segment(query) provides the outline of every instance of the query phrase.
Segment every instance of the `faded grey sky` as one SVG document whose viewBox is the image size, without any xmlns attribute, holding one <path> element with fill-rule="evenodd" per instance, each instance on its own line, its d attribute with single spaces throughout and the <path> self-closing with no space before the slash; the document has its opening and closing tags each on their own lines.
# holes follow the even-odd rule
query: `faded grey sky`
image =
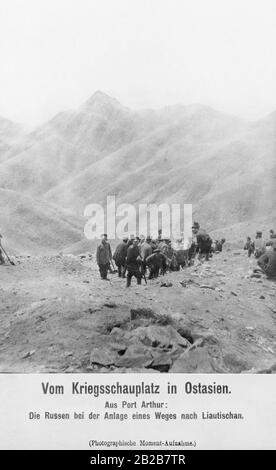
<svg viewBox="0 0 276 470">
<path fill-rule="evenodd" d="M 178 103 L 198 103 L 207 104 L 224 111 L 251 118 L 260 117 L 276 109 L 276 56 L 275 52 L 276 36 L 276 0 L 9 0 L 0 0 L 0 115 L 15 120 L 32 124 L 40 123 L 60 111 L 80 104 L 99 89 L 115 97 L 125 105 L 133 108 L 154 107 Z"/>
</svg>

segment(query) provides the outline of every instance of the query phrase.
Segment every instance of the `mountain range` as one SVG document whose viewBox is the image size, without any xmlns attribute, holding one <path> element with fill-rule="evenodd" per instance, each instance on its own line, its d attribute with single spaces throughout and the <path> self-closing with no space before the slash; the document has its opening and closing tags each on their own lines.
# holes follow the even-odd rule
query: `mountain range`
<svg viewBox="0 0 276 470">
<path fill-rule="evenodd" d="M 175 105 L 156 110 L 132 110 L 123 106 L 115 99 L 101 92 L 97 92 L 77 109 L 62 112 L 44 124 L 31 130 L 0 117 L 0 231 L 5 238 L 6 245 L 13 253 L 41 253 L 82 250 L 90 244 L 84 240 L 83 229 L 85 222 L 83 215 L 84 207 L 90 203 L 105 204 L 107 195 L 116 195 L 117 203 L 192 203 L 194 219 L 216 236 L 224 235 L 230 240 L 241 240 L 248 234 L 253 235 L 256 229 L 267 231 L 276 224 L 275 204 L 276 168 L 276 112 L 254 122 L 245 120 L 219 112 L 209 107 L 200 105 Z"/>
</svg>

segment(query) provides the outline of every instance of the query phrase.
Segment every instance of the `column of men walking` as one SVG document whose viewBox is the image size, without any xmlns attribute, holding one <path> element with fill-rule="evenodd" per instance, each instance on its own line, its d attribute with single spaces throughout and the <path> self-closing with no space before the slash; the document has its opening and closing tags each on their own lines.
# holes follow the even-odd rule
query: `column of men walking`
<svg viewBox="0 0 276 470">
<path fill-rule="evenodd" d="M 163 275 L 168 271 L 176 271 L 192 264 L 197 253 L 199 258 L 208 260 L 213 251 L 221 251 L 225 239 L 217 241 L 213 244 L 210 236 L 205 230 L 201 229 L 199 224 L 195 222 L 192 228 L 193 237 L 186 245 L 183 238 L 176 241 L 173 246 L 171 239 L 162 237 L 162 231 L 159 230 L 157 239 L 153 239 L 149 236 L 145 237 L 141 235 L 140 237 L 134 235 L 123 239 L 117 246 L 113 255 L 108 240 L 107 234 L 103 234 L 101 242 L 98 246 L 96 256 L 102 280 L 108 280 L 107 276 L 109 271 L 114 273 L 113 259 L 117 267 L 119 277 L 126 278 L 126 286 L 129 287 L 133 276 L 137 279 L 137 284 L 141 284 L 143 278 L 147 282 L 146 278 L 147 270 L 149 270 L 148 279 L 158 278 L 159 274 Z"/>
</svg>

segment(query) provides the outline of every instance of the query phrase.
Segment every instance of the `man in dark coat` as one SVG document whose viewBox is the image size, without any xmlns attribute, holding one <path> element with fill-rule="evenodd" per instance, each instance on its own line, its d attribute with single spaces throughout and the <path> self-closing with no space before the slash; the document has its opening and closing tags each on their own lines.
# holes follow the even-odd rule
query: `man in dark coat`
<svg viewBox="0 0 276 470">
<path fill-rule="evenodd" d="M 101 279 L 105 280 L 109 280 L 107 278 L 108 269 L 110 268 L 110 263 L 112 259 L 112 254 L 110 245 L 108 241 L 107 240 L 107 234 L 103 234 L 101 242 L 97 248 L 96 256 L 97 264 L 98 264 L 101 277 Z"/>
<path fill-rule="evenodd" d="M 210 260 L 209 259 L 210 251 L 211 253 L 212 240 L 208 233 L 204 230 L 200 228 L 200 226 L 198 222 L 194 222 L 194 224 L 192 227 L 192 231 L 193 233 L 196 237 L 199 255 L 200 258 L 205 256 L 206 261 Z"/>
<path fill-rule="evenodd" d="M 128 246 L 128 238 L 124 238 L 122 242 L 118 244 L 116 248 L 114 253 L 113 258 L 117 267 L 118 267 L 118 276 L 121 277 L 125 278 L 126 264 L 126 258 Z"/>
<path fill-rule="evenodd" d="M 272 246 L 272 250 L 267 252 L 260 256 L 257 262 L 257 263 L 267 276 L 270 277 L 275 278 L 276 276 L 276 241 L 275 241 Z"/>
<path fill-rule="evenodd" d="M 140 270 L 141 260 L 140 253 L 138 245 L 139 241 L 136 239 L 134 239 L 131 245 L 128 247 L 127 252 L 126 262 L 127 276 L 127 282 L 126 287 L 130 287 L 131 283 L 131 280 L 132 276 L 135 276 L 137 280 L 137 284 L 140 285 L 141 283 L 142 275 Z"/>
<path fill-rule="evenodd" d="M 249 237 L 248 235 L 247 240 L 244 246 L 244 250 L 247 250 L 248 252 L 248 257 L 251 257 L 251 254 L 254 253 L 255 248 L 254 241 L 252 241 L 250 235 Z"/>
</svg>

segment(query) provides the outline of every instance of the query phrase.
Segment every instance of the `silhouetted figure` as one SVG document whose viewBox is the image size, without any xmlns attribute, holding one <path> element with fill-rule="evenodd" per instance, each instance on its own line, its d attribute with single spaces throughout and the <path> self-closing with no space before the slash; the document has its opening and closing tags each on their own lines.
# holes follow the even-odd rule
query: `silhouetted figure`
<svg viewBox="0 0 276 470">
<path fill-rule="evenodd" d="M 128 247 L 127 252 L 126 264 L 127 272 L 127 282 L 126 287 L 130 287 L 132 277 L 135 276 L 137 280 L 137 284 L 140 285 L 141 283 L 142 276 L 140 268 L 141 263 L 141 259 L 138 244 L 138 240 L 134 239 L 132 244 Z"/>
<path fill-rule="evenodd" d="M 107 240 L 107 234 L 103 234 L 101 242 L 97 248 L 96 257 L 99 268 L 101 279 L 105 280 L 109 280 L 107 278 L 107 274 L 110 267 L 110 263 L 112 259 L 112 254 L 110 245 L 108 241 Z"/>
<path fill-rule="evenodd" d="M 200 228 L 200 226 L 198 222 L 194 222 L 192 229 L 193 234 L 196 236 L 199 258 L 205 257 L 206 261 L 210 260 L 209 259 L 210 251 L 211 253 L 212 240 L 208 233 L 204 230 Z"/>
<path fill-rule="evenodd" d="M 118 267 L 118 276 L 123 278 L 125 277 L 126 265 L 126 260 L 128 245 L 128 238 L 124 238 L 122 242 L 118 244 L 116 248 L 114 253 L 113 258 L 117 267 Z"/>
<path fill-rule="evenodd" d="M 254 241 L 252 241 L 250 235 L 249 237 L 248 235 L 247 240 L 244 246 L 244 250 L 247 250 L 248 252 L 248 257 L 251 257 L 252 253 L 254 253 L 255 247 Z"/>
</svg>

